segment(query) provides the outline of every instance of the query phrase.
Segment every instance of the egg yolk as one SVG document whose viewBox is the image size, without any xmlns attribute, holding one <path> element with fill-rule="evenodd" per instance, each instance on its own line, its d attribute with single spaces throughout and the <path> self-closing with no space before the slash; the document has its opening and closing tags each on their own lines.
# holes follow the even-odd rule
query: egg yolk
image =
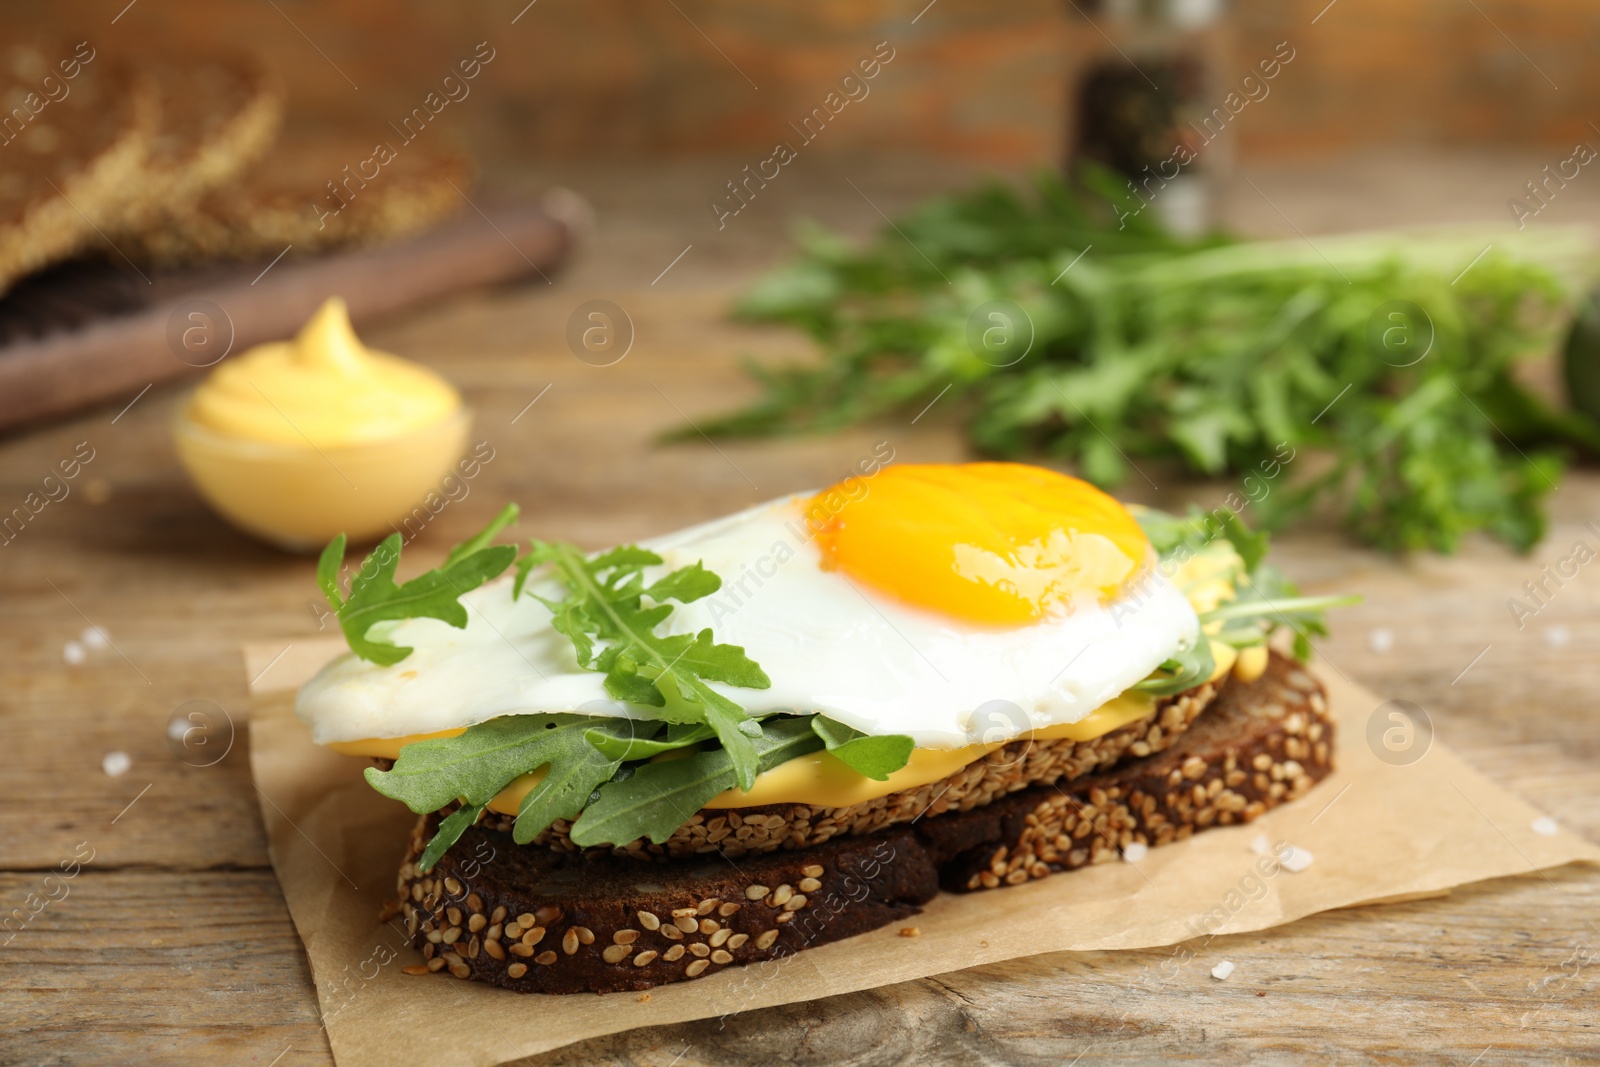
<svg viewBox="0 0 1600 1067">
<path fill-rule="evenodd" d="M 806 516 L 822 554 L 824 566 L 910 604 L 973 623 L 1002 626 L 1026 624 L 1071 607 L 1073 600 L 1088 594 L 1098 602 L 1114 597 L 1149 557 L 1151 547 L 1141 527 L 1121 503 L 1085 482 L 1047 469 L 1011 463 L 976 463 L 960 465 L 893 465 L 865 479 L 850 479 L 818 494 L 806 505 Z"/>
</svg>

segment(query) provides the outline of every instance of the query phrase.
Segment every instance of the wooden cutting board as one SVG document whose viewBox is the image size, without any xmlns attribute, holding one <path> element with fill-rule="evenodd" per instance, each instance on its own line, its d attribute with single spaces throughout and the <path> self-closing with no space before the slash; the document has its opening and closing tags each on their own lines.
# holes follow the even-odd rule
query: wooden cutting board
<svg viewBox="0 0 1600 1067">
<path fill-rule="evenodd" d="M 383 245 L 297 258 L 291 246 L 278 260 L 163 272 L 141 271 L 119 258 L 67 264 L 26 280 L 0 298 L 0 433 L 139 392 L 157 382 L 193 374 L 255 344 L 291 336 L 329 295 L 343 295 L 357 326 L 424 301 L 469 288 L 530 278 L 547 280 L 566 259 L 589 210 L 574 194 L 561 192 L 536 200 L 488 202 L 421 234 Z"/>
</svg>

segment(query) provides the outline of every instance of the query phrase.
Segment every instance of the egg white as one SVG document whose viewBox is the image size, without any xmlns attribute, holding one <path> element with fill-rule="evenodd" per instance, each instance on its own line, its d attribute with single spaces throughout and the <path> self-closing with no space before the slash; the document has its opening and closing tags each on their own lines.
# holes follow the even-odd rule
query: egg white
<svg viewBox="0 0 1600 1067">
<path fill-rule="evenodd" d="M 899 602 L 839 572 L 825 570 L 802 517 L 811 494 L 798 494 L 643 543 L 664 559 L 646 578 L 698 561 L 724 579 L 718 594 L 676 609 L 665 625 L 670 633 L 696 632 L 710 626 L 718 642 L 741 645 L 772 679 L 766 691 L 715 686 L 755 715 L 776 711 L 825 714 L 866 734 L 909 734 L 920 748 L 954 748 L 978 741 L 996 742 L 1030 729 L 1078 721 L 1140 680 L 1199 636 L 1199 622 L 1187 599 L 1151 566 L 1121 597 L 1102 606 L 1095 597 L 1080 597 L 1071 610 L 1022 627 L 1001 630 L 969 624 Z M 415 650 L 403 662 L 385 667 L 342 654 L 302 688 L 296 709 L 319 743 L 406 736 L 463 727 L 507 714 L 569 711 L 650 720 L 656 710 L 609 700 L 601 674 L 578 667 L 569 640 L 550 628 L 550 612 L 530 595 L 513 601 L 509 576 L 464 595 L 470 623 L 462 630 L 428 618 L 381 624 L 373 632 Z M 559 599 L 561 588 L 549 581 L 532 583 L 540 594 Z"/>
</svg>

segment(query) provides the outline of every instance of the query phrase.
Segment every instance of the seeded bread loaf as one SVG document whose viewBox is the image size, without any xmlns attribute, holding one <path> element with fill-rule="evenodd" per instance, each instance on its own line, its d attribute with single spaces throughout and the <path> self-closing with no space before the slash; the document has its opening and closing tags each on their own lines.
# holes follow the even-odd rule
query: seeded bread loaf
<svg viewBox="0 0 1600 1067">
<path fill-rule="evenodd" d="M 1010 885 L 1114 858 L 1128 844 L 1162 845 L 1214 826 L 1241 823 L 1304 793 L 1331 771 L 1333 726 L 1321 685 L 1291 661 L 1275 654 L 1264 676 L 1251 683 L 1229 681 L 1204 715 L 1165 750 L 1060 784 L 1029 787 L 964 811 L 950 811 L 865 834 L 841 836 L 802 849 L 769 851 L 735 860 L 715 853 L 648 864 L 604 850 L 574 852 L 515 845 L 509 833 L 484 822 L 470 829 L 429 874 L 419 874 L 415 862 L 438 824 L 438 813 L 419 819 L 399 876 L 401 911 L 425 962 L 407 969 L 413 974 L 440 971 L 524 992 L 557 993 L 637 990 L 777 957 L 868 931 L 913 915 L 941 889 L 968 891 Z"/>
</svg>

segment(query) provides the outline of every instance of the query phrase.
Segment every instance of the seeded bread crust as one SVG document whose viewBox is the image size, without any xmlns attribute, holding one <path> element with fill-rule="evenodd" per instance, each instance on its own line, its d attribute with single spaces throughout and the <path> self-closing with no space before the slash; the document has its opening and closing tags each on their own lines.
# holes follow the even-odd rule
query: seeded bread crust
<svg viewBox="0 0 1600 1067">
<path fill-rule="evenodd" d="M 515 845 L 509 833 L 480 822 L 425 876 L 415 864 L 437 825 L 438 813 L 420 818 L 400 871 L 399 896 L 408 931 L 425 958 L 407 973 L 442 972 L 523 992 L 558 993 L 640 990 L 734 966 L 772 960 L 908 918 L 942 889 L 960 892 L 1011 885 L 1115 858 L 1121 848 L 1136 842 L 1155 847 L 1214 826 L 1242 823 L 1309 790 L 1332 770 L 1333 726 L 1322 686 L 1296 664 L 1274 653 L 1265 675 L 1251 683 L 1229 681 L 1203 718 L 1163 751 L 1056 786 L 1036 785 L 966 811 L 951 811 L 869 834 L 838 837 L 802 850 L 775 850 L 734 861 L 719 854 L 650 864 L 600 850 L 573 853 Z"/>
<path fill-rule="evenodd" d="M 257 59 L 246 54 L 214 55 L 209 48 L 205 54 L 169 52 L 142 57 L 140 69 L 151 81 L 159 99 L 160 126 L 141 165 L 142 179 L 121 190 L 123 199 L 107 226 L 133 251 L 141 244 L 143 232 L 180 226 L 204 193 L 233 180 L 247 165 L 261 156 L 277 134 L 283 107 L 283 90 Z"/>
<path fill-rule="evenodd" d="M 292 245 L 295 255 L 400 237 L 424 228 L 467 207 L 475 169 L 463 154 L 432 144 L 391 144 L 354 150 L 360 142 L 349 136 L 315 136 L 290 130 L 232 181 L 203 195 L 192 208 L 166 218 L 163 224 L 130 235 L 121 247 L 133 259 L 162 267 L 220 260 L 271 258 Z"/>
<path fill-rule="evenodd" d="M 1143 757 L 1165 750 L 1190 726 L 1216 695 L 1216 687 L 1209 683 L 1157 701 L 1150 715 L 1091 740 L 1017 741 L 989 753 L 943 779 L 851 806 L 835 807 L 784 804 L 732 809 L 702 809 L 661 845 L 642 838 L 610 850 L 637 860 L 668 860 L 696 855 L 719 854 L 734 858 L 781 849 L 806 849 L 840 836 L 858 836 L 952 811 L 966 812 L 1023 789 L 1070 780 L 1111 766 L 1125 756 Z M 560 819 L 533 841 L 568 853 L 581 850 L 570 838 L 570 822 Z M 484 821 L 490 828 L 509 832 L 514 818 L 490 814 Z"/>
<path fill-rule="evenodd" d="M 141 165 L 155 134 L 159 118 L 159 100 L 150 80 L 136 69 L 100 54 L 85 42 L 77 48 L 63 42 L 21 39 L 9 33 L 0 45 L 0 223 L 0 293 L 24 275 L 68 257 L 99 238 L 95 226 L 113 219 L 128 190 L 146 188 Z M 76 76 L 66 79 L 62 63 L 75 64 Z"/>
</svg>

